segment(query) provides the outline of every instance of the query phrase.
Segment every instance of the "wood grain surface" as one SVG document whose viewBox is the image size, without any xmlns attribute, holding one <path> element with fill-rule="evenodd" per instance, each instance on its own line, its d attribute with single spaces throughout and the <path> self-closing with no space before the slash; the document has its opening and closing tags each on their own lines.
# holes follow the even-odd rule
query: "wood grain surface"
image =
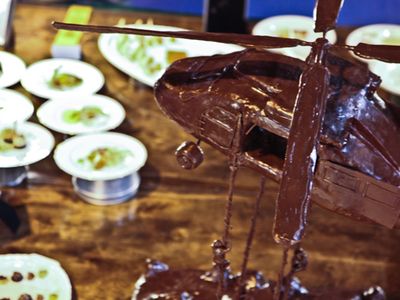
<svg viewBox="0 0 400 300">
<path fill-rule="evenodd" d="M 208 146 L 204 146 L 206 160 L 196 171 L 184 171 L 177 165 L 173 153 L 179 144 L 190 137 L 160 112 L 154 100 L 152 89 L 132 80 L 109 64 L 99 53 L 96 34 L 85 34 L 83 42 L 84 60 L 97 66 L 105 74 L 106 84 L 101 93 L 112 96 L 120 101 L 127 111 L 127 119 L 116 131 L 129 134 L 143 141 L 149 152 L 148 162 L 140 172 L 142 182 L 139 194 L 133 201 L 110 207 L 97 207 L 85 203 L 74 194 L 69 177 L 56 167 L 51 157 L 30 167 L 28 183 L 18 188 L 7 188 L 5 192 L 10 202 L 17 207 L 23 223 L 16 237 L 4 226 L 0 226 L 0 253 L 39 253 L 59 260 L 68 273 L 74 285 L 76 299 L 84 300 L 91 299 L 130 299 L 135 281 L 144 270 L 145 259 L 149 257 L 163 261 L 174 267 L 185 267 L 207 269 L 211 266 L 211 242 L 222 233 L 228 173 L 226 158 Z M 310 221 L 303 246 L 308 251 L 310 263 L 307 271 L 300 274 L 301 281 L 310 289 L 325 289 L 337 287 L 348 289 L 361 289 L 376 284 L 385 288 L 390 299 L 400 299 L 400 232 L 370 225 L 361 224 L 313 206 Z M 24 5 L 18 5 L 15 22 L 16 40 L 14 52 L 28 64 L 50 57 L 50 46 L 56 32 L 50 27 L 53 20 L 62 20 L 65 13 L 65 7 Z M 274 205 L 279 185 L 268 180 L 249 266 L 259 269 L 268 277 L 276 278 L 280 262 L 281 250 L 273 241 L 271 233 Z M 233 220 L 233 248 L 229 256 L 233 270 L 239 271 L 243 249 L 258 185 L 258 175 L 248 170 L 240 170 L 236 186 Z M 153 18 L 156 24 L 172 25 L 196 30 L 201 28 L 201 18 L 128 11 L 119 11 L 95 9 L 91 23 L 114 25 L 124 16 L 129 24 L 139 18 Z M 13 88 L 27 94 L 37 108 L 43 101 L 29 94 L 18 85 Z M 66 137 L 54 133 L 58 142 Z"/>
</svg>

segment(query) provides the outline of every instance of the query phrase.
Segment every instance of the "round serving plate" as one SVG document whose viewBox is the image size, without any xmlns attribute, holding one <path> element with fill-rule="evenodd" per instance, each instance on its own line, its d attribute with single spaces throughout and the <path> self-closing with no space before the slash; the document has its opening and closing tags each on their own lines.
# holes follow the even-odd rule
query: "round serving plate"
<svg viewBox="0 0 400 300">
<path fill-rule="evenodd" d="M 74 95 L 76 96 L 71 96 L 55 98 L 45 102 L 41 105 L 37 112 L 37 115 L 40 123 L 57 132 L 69 135 L 84 134 L 106 131 L 116 128 L 122 123 L 125 117 L 125 111 L 122 105 L 116 100 L 106 96 L 100 95 Z M 81 111 L 86 108 L 94 108 L 101 111 L 101 115 L 89 120 L 77 120 L 73 122 L 67 118 L 69 113 Z"/>
<path fill-rule="evenodd" d="M 13 90 L 7 89 L 0 89 L 0 124 L 11 124 L 15 122 L 19 122 L 28 120 L 32 116 L 34 109 L 32 102 L 28 98 L 22 94 Z"/>
<path fill-rule="evenodd" d="M 38 254 L 6 254 L 0 256 L 0 276 L 3 276 L 0 280 L 0 299 L 5 299 L 18 300 L 24 294 L 31 296 L 31 299 L 39 299 L 41 294 L 43 299 L 72 300 L 72 288 L 70 280 L 67 274 L 58 261 Z"/>
<path fill-rule="evenodd" d="M 0 78 L 0 88 L 4 88 L 9 87 L 19 82 L 25 72 L 26 68 L 24 61 L 17 56 L 11 53 L 3 51 L 0 51 L 0 63 L 1 67 Z"/>
<path fill-rule="evenodd" d="M 70 59 L 49 59 L 45 60 L 39 61 L 28 67 L 21 81 L 22 86 L 31 93 L 39 97 L 47 99 L 55 98 L 64 96 L 81 95 L 90 95 L 96 93 L 103 87 L 105 80 L 103 75 L 99 69 L 92 65 L 81 61 Z M 53 87 L 50 83 L 55 72 L 75 76 L 82 80 L 82 82 L 76 86 L 64 89 L 60 89 Z"/>
<path fill-rule="evenodd" d="M 366 26 L 360 27 L 350 33 L 346 39 L 346 44 L 351 46 L 355 46 L 361 43 L 373 44 L 396 45 L 400 45 L 400 25 L 392 24 L 373 24 Z M 352 51 L 349 52 L 356 58 L 367 63 L 370 63 L 377 60 L 365 59 L 355 55 Z"/>
<path fill-rule="evenodd" d="M 251 34 L 258 35 L 265 35 L 299 39 L 311 42 L 322 36 L 322 33 L 315 33 L 314 31 L 315 21 L 310 17 L 295 15 L 281 15 L 264 19 L 258 22 L 254 27 Z M 310 47 L 303 47 L 299 46 L 297 47 L 273 49 L 268 49 L 268 50 L 304 60 L 306 59 L 310 52 Z M 327 38 L 332 44 L 336 42 L 337 36 L 335 31 L 333 29 L 327 33 Z"/>
<path fill-rule="evenodd" d="M 145 47 L 139 46 L 145 51 L 136 56 L 134 54 L 139 45 L 141 37 L 132 35 L 112 34 L 101 34 L 98 41 L 98 46 L 100 51 L 107 61 L 121 71 L 133 78 L 147 85 L 152 87 L 165 71 L 169 64 L 167 59 L 169 51 L 184 53 L 185 57 L 189 57 L 229 53 L 242 50 L 242 48 L 236 45 L 192 40 L 164 38 L 145 37 L 147 40 Z M 146 24 L 128 24 L 123 27 L 135 28 L 148 30 L 167 31 L 186 31 L 187 29 L 162 25 Z M 148 60 L 160 66 L 155 71 L 151 71 L 151 64 L 147 62 Z M 146 63 L 143 62 L 145 56 Z"/>
<path fill-rule="evenodd" d="M 355 46 L 360 43 L 364 43 L 378 45 L 396 45 L 400 46 L 400 25 L 392 24 L 374 24 L 366 26 L 360 27 L 349 34 L 346 40 L 346 44 L 353 46 Z M 381 87 L 394 95 L 400 95 L 400 82 L 399 78 L 400 74 L 400 68 L 398 64 L 386 63 L 378 60 L 370 59 L 365 59 L 355 55 L 351 52 L 350 52 L 354 57 L 369 64 L 370 70 L 380 76 L 382 79 Z"/>
<path fill-rule="evenodd" d="M 21 149 L 15 149 L 3 151 L 0 151 L 0 168 L 13 168 L 26 166 L 37 162 L 43 159 L 49 155 L 54 146 L 54 138 L 48 130 L 42 126 L 31 122 L 16 123 L 15 126 L 5 125 L 4 124 L 0 125 L 0 131 L 1 131 L 7 128 L 14 128 L 18 134 L 22 134 L 26 140 L 26 146 Z"/>
<path fill-rule="evenodd" d="M 370 70 L 374 73 L 380 76 L 382 80 L 381 87 L 392 94 L 400 97 L 400 64 L 386 63 L 376 60 L 369 63 Z"/>
<path fill-rule="evenodd" d="M 120 203 L 133 197 L 136 193 L 140 183 L 140 179 L 137 172 L 145 163 L 147 159 L 147 151 L 144 145 L 138 140 L 130 136 L 119 133 L 111 132 L 86 135 L 82 135 L 73 137 L 66 140 L 57 146 L 54 153 L 54 159 L 59 168 L 72 176 L 72 183 L 77 194 L 82 198 L 90 203 L 98 205 L 108 205 Z M 103 156 L 98 153 L 109 153 Z M 108 162 L 113 164 L 107 165 Z"/>
</svg>

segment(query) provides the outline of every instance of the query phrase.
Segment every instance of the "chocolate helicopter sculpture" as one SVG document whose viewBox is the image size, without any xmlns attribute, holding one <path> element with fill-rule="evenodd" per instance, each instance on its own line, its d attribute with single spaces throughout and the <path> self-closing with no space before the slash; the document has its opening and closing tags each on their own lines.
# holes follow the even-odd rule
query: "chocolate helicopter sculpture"
<svg viewBox="0 0 400 300">
<path fill-rule="evenodd" d="M 259 299 L 313 299 L 293 276 L 307 266 L 307 257 L 300 245 L 305 229 L 311 200 L 328 209 L 357 220 L 377 223 L 389 228 L 400 227 L 400 121 L 375 93 L 380 83 L 380 78 L 369 71 L 364 64 L 347 60 L 340 55 L 341 51 L 348 50 L 361 57 L 400 64 L 400 46 L 359 44 L 355 46 L 331 45 L 325 37 L 327 32 L 334 28 L 343 0 L 317 0 L 315 12 L 315 31 L 324 35 L 314 42 L 277 37 L 183 31 L 167 32 L 103 26 L 54 23 L 55 28 L 104 33 L 116 33 L 161 36 L 238 44 L 245 47 L 244 51 L 209 57 L 186 58 L 171 65 L 155 86 L 155 93 L 159 106 L 166 114 L 199 140 L 207 142 L 228 156 L 231 171 L 223 237 L 213 243 L 214 259 L 214 271 L 205 274 L 194 270 L 175 271 L 158 262 L 149 262 L 149 269 L 144 279 L 138 282 L 137 299 L 149 299 L 158 295 L 160 299 L 215 299 Z M 247 271 L 247 263 L 256 224 L 255 216 L 263 193 L 266 175 L 281 183 L 276 206 L 273 234 L 275 241 L 283 246 L 283 263 L 277 283 L 263 279 L 260 273 Z M 250 167 L 261 174 L 260 189 L 245 251 L 241 275 L 231 275 L 226 255 L 230 248 L 229 235 L 233 188 L 237 170 L 241 167 Z M 193 169 L 203 161 L 203 153 L 198 143 L 186 142 L 176 152 L 179 163 L 186 169 Z M 294 58 L 268 52 L 264 48 L 281 48 L 309 45 L 311 51 L 305 62 Z M 348 298 L 342 294 L 336 298 L 324 296 L 317 299 L 385 299 L 381 288 L 372 288 L 363 294 Z M 290 272 L 284 275 L 288 252 L 291 247 L 294 251 Z"/>
</svg>

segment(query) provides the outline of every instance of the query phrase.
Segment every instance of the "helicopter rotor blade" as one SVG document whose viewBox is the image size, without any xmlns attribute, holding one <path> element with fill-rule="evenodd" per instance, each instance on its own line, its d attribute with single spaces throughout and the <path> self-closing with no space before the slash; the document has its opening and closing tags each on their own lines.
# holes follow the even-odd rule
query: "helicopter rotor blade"
<svg viewBox="0 0 400 300">
<path fill-rule="evenodd" d="M 325 33 L 330 30 L 335 28 L 339 12 L 343 4 L 344 0 L 317 0 L 314 11 L 315 27 L 314 32 L 321 32 Z"/>
<path fill-rule="evenodd" d="M 346 48 L 354 52 L 358 56 L 369 59 L 375 59 L 390 63 L 400 63 L 400 46 L 390 45 L 373 45 L 364 43 L 360 43 L 356 46 L 347 46 Z"/>
<path fill-rule="evenodd" d="M 328 93 L 329 72 L 327 68 L 320 64 L 313 64 L 306 69 L 301 76 L 299 86 L 299 92 L 296 101 L 288 141 L 283 169 L 282 179 L 276 206 L 274 225 L 274 238 L 276 242 L 288 247 L 300 242 L 303 236 L 307 218 L 315 167 L 317 162 L 317 150 L 322 129 L 322 125 L 324 117 Z"/>
<path fill-rule="evenodd" d="M 178 38 L 216 42 L 236 44 L 246 47 L 278 48 L 301 46 L 312 46 L 313 43 L 295 39 L 267 36 L 259 36 L 243 34 L 221 33 L 200 32 L 192 31 L 160 31 L 140 29 L 124 27 L 93 25 L 85 25 L 57 22 L 53 22 L 53 27 L 57 29 L 102 33 L 110 33 L 131 34 L 149 36 L 171 37 Z"/>
</svg>

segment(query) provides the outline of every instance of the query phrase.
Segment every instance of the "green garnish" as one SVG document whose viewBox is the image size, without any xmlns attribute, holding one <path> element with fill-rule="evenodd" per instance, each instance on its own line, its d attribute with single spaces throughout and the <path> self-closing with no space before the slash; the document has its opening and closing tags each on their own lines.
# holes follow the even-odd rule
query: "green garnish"
<svg viewBox="0 0 400 300">
<path fill-rule="evenodd" d="M 114 148 L 105 147 L 96 149 L 91 152 L 85 157 L 78 160 L 78 163 L 83 164 L 88 163 L 91 169 L 98 170 L 108 167 L 112 167 L 116 166 L 120 164 L 124 161 L 127 156 L 131 156 L 133 154 L 129 150 L 125 150 Z"/>
<path fill-rule="evenodd" d="M 65 122 L 71 124 L 75 124 L 81 122 L 85 125 L 89 126 L 92 125 L 101 118 L 108 117 L 108 115 L 103 112 L 99 107 L 95 106 L 86 106 L 78 110 L 72 110 L 74 109 L 64 111 L 62 117 Z"/>
<path fill-rule="evenodd" d="M 43 279 L 44 278 L 48 275 L 48 271 L 46 270 L 40 270 L 38 274 L 39 278 Z"/>
<path fill-rule="evenodd" d="M 0 131 L 0 152 L 3 152 L 17 149 L 21 149 L 26 147 L 26 140 L 24 136 L 16 131 L 15 129 L 11 128 L 6 128 Z"/>
<path fill-rule="evenodd" d="M 4 276 L 0 276 L 0 285 L 4 285 L 8 283 L 8 278 Z"/>
<path fill-rule="evenodd" d="M 49 82 L 49 86 L 55 89 L 60 90 L 65 90 L 73 88 L 79 86 L 83 81 L 82 79 L 74 75 L 60 72 L 61 67 L 57 67 L 59 68 L 55 69 L 51 79 Z"/>
<path fill-rule="evenodd" d="M 58 300 L 58 295 L 56 294 L 50 294 L 49 299 L 50 300 Z"/>
<path fill-rule="evenodd" d="M 182 58 L 187 57 L 187 54 L 183 51 L 167 50 L 166 61 L 163 62 L 155 59 L 151 53 L 150 49 L 156 47 L 176 43 L 176 39 L 172 38 L 151 37 L 120 35 L 117 41 L 117 49 L 120 54 L 130 60 L 138 63 L 143 70 L 148 75 L 153 75 L 160 71 L 176 60 Z"/>
</svg>

